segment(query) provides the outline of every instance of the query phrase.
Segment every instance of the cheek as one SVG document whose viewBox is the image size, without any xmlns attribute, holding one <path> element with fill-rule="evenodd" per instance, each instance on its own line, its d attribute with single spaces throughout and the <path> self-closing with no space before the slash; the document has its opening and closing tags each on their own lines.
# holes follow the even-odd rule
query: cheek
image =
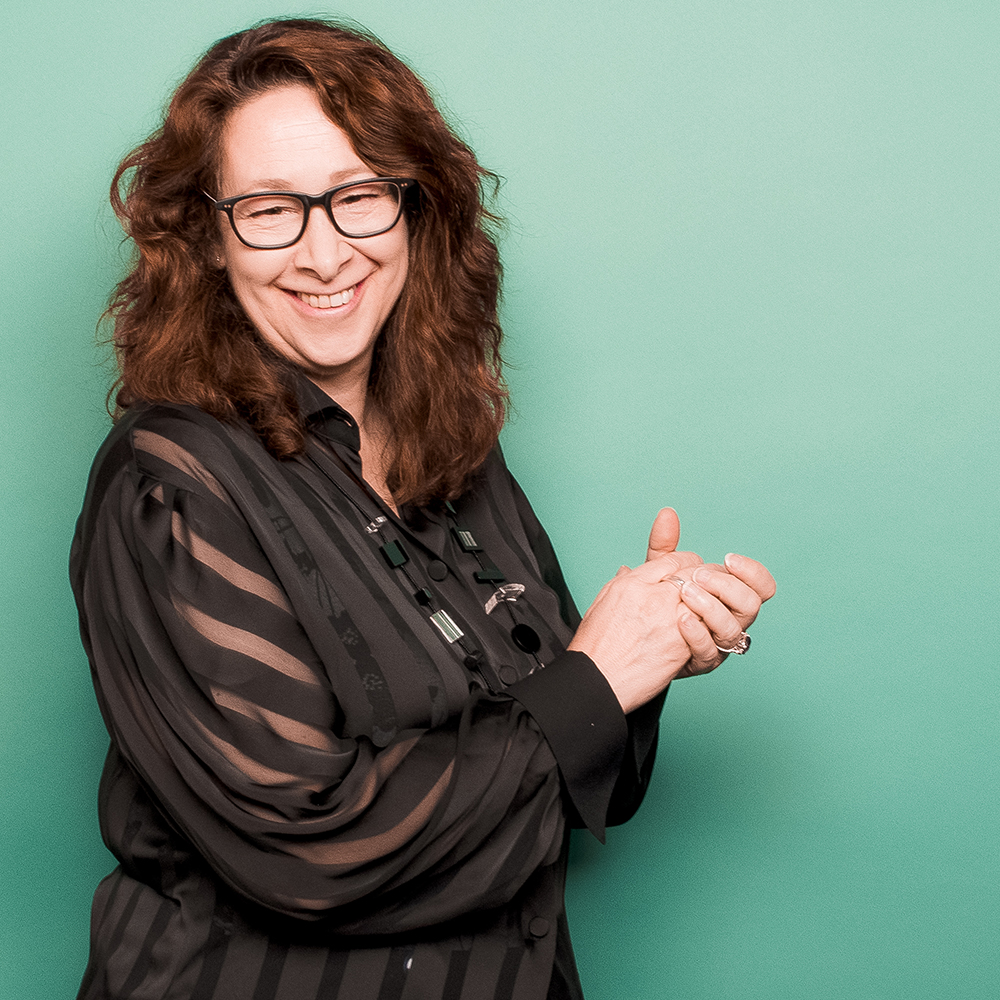
<svg viewBox="0 0 1000 1000">
<path fill-rule="evenodd" d="M 238 249 L 227 249 L 224 254 L 227 264 L 227 270 L 232 287 L 241 304 L 248 310 L 254 300 L 259 298 L 271 285 L 281 272 L 281 261 L 271 258 L 266 258 L 253 253 L 240 245 Z"/>
<path fill-rule="evenodd" d="M 401 292 L 407 278 L 409 266 L 408 255 L 404 252 L 401 257 L 398 270 L 398 290 Z"/>
<path fill-rule="evenodd" d="M 408 239 L 404 238 L 396 249 L 393 262 L 393 267 L 395 271 L 395 282 L 397 293 L 401 292 L 407 278 L 409 269 L 409 244 Z"/>
<path fill-rule="evenodd" d="M 391 259 L 392 265 L 398 274 L 401 281 L 405 280 L 408 271 L 409 261 L 410 239 L 409 228 L 404 215 L 396 226 L 389 234 L 393 239 L 390 251 L 386 256 Z"/>
</svg>

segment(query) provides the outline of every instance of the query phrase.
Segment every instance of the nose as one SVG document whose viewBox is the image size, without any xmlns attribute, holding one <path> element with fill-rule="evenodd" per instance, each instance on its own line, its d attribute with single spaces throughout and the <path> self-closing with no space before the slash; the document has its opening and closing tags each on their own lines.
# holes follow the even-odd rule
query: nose
<svg viewBox="0 0 1000 1000">
<path fill-rule="evenodd" d="M 295 247 L 295 265 L 301 269 L 310 271 L 324 282 L 333 279 L 356 252 L 353 244 L 337 231 L 322 206 L 315 205 L 311 208 L 305 231 Z"/>
</svg>

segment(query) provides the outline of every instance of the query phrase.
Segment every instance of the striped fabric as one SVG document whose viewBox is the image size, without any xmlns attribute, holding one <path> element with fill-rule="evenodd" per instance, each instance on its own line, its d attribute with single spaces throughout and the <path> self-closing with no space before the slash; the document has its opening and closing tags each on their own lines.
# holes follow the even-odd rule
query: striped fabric
<svg viewBox="0 0 1000 1000">
<path fill-rule="evenodd" d="M 79 996 L 88 1000 L 313 1000 L 581 997 L 563 912 L 567 827 L 581 821 L 602 838 L 605 824 L 627 818 L 641 799 L 653 761 L 659 701 L 626 720 L 599 672 L 583 654 L 563 652 L 578 618 L 547 538 L 497 452 L 453 515 L 524 595 L 487 615 L 484 605 L 496 587 L 473 580 L 479 562 L 455 542 L 446 513 L 405 508 L 398 519 L 360 488 L 357 426 L 327 397 L 303 379 L 299 396 L 312 428 L 306 456 L 279 463 L 242 426 L 226 426 L 188 407 L 136 407 L 115 427 L 96 459 L 73 547 L 71 574 L 99 703 L 112 740 L 99 797 L 103 838 L 120 863 L 94 895 L 90 960 Z M 378 547 L 389 540 L 406 547 L 409 577 L 432 593 L 483 657 L 475 670 L 432 624 L 403 571 L 389 567 Z M 527 623 L 540 635 L 542 668 L 510 639 L 511 621 Z M 378 532 L 365 530 L 376 515 L 388 519 Z"/>
</svg>

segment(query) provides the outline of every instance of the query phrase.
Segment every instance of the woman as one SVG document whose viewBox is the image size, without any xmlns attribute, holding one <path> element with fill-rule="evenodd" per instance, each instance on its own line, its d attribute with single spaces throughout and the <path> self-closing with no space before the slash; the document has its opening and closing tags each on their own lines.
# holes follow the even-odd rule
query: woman
<svg viewBox="0 0 1000 1000">
<path fill-rule="evenodd" d="M 215 44 L 176 92 L 161 130 L 121 163 L 111 197 L 138 254 L 111 307 L 120 368 L 117 423 L 96 460 L 74 544 L 72 574 L 84 641 L 112 743 L 101 786 L 102 835 L 120 863 L 94 897 L 91 956 L 81 998 L 581 997 L 562 904 L 568 826 L 586 824 L 597 836 L 635 811 L 649 779 L 663 694 L 672 678 L 704 672 L 750 643 L 744 631 L 774 587 L 765 568 L 741 556 L 714 567 L 676 549 L 677 515 L 660 512 L 645 565 L 616 575 L 580 621 L 547 538 L 495 447 L 504 412 L 496 310 L 500 267 L 479 190 L 491 177 L 446 126 L 419 80 L 375 39 L 322 21 L 269 22 Z"/>
</svg>

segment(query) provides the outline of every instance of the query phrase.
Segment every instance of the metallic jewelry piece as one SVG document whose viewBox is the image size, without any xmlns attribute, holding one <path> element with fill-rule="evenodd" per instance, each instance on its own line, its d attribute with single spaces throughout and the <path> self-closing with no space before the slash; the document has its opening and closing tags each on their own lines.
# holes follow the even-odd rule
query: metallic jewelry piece
<svg viewBox="0 0 1000 1000">
<path fill-rule="evenodd" d="M 430 621 L 434 624 L 449 643 L 453 643 L 463 637 L 464 633 L 448 614 L 442 609 L 430 615 Z"/>
<path fill-rule="evenodd" d="M 520 595 L 525 591 L 525 585 L 514 583 L 502 585 L 489 599 L 484 605 L 485 612 L 488 616 L 497 606 L 501 601 L 515 602 Z"/>
<path fill-rule="evenodd" d="M 482 547 L 478 543 L 470 531 L 455 524 L 452 529 L 453 534 L 464 552 L 477 552 L 482 551 Z"/>
<path fill-rule="evenodd" d="M 686 581 L 679 577 L 675 576 L 671 576 L 666 578 L 665 577 L 665 582 L 669 582 L 676 586 L 680 592 L 683 592 L 683 587 Z"/>
<path fill-rule="evenodd" d="M 383 525 L 387 522 L 387 518 L 383 516 L 378 516 L 365 526 L 366 533 L 373 534 L 377 533 Z"/>
<path fill-rule="evenodd" d="M 732 648 L 725 648 L 716 644 L 716 648 L 721 652 L 728 654 L 732 654 L 741 655 L 747 652 L 751 643 L 751 637 L 744 631 L 742 631 L 739 638 L 736 643 Z"/>
</svg>

